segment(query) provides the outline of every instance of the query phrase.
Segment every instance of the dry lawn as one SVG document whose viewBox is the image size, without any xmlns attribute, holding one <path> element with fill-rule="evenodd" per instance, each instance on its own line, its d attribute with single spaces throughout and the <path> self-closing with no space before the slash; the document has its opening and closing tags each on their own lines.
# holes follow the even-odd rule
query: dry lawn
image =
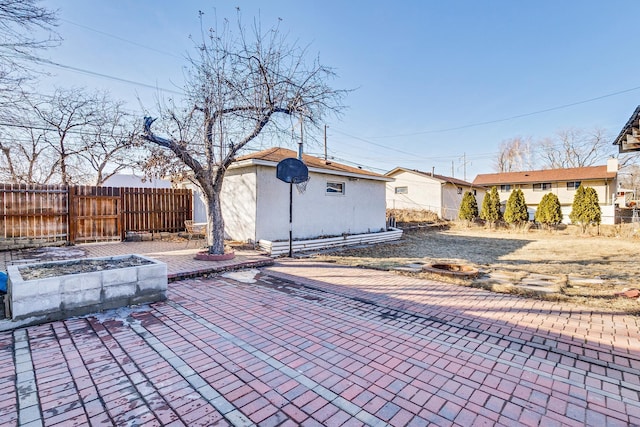
<svg viewBox="0 0 640 427">
<path fill-rule="evenodd" d="M 591 234 L 583 235 L 574 227 L 556 231 L 535 230 L 521 231 L 500 229 L 490 230 L 477 226 L 469 228 L 461 224 L 448 224 L 441 227 L 429 227 L 405 230 L 403 238 L 400 242 L 351 249 L 320 256 L 322 260 L 348 265 L 387 270 L 413 262 L 432 263 L 459 263 L 473 265 L 485 273 L 507 273 L 515 277 L 519 274 L 534 273 L 556 276 L 562 285 L 560 293 L 548 298 L 569 301 L 588 306 L 640 314 L 640 300 L 614 296 L 616 292 L 640 287 L 640 237 L 630 229 L 610 228 L 602 227 L 600 235 L 595 235 L 595 230 L 591 230 Z M 569 277 L 601 279 L 601 283 L 570 285 Z M 474 281 L 444 280 L 463 285 L 474 286 Z M 422 273 L 416 276 L 434 278 Z"/>
</svg>

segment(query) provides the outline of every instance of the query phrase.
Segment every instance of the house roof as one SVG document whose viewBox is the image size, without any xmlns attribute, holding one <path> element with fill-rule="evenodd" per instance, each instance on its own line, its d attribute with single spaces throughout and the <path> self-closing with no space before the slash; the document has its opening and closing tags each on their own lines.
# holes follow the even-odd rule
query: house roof
<svg viewBox="0 0 640 427">
<path fill-rule="evenodd" d="M 336 175 L 355 176 L 372 179 L 389 181 L 393 180 L 384 175 L 331 161 L 329 161 L 305 154 L 303 154 L 302 159 L 306 166 L 312 171 Z M 297 158 L 297 152 L 288 149 L 277 147 L 268 149 L 236 158 L 237 163 L 249 162 L 256 163 L 261 163 L 266 165 L 275 167 L 281 160 L 288 158 Z"/>
<path fill-rule="evenodd" d="M 404 172 L 413 173 L 430 179 L 434 179 L 443 182 L 450 183 L 457 186 L 464 186 L 471 187 L 475 184 L 466 181 L 455 178 L 442 175 L 434 174 L 413 169 L 409 169 L 401 167 L 397 167 L 392 170 L 386 173 L 385 175 L 390 177 L 400 172 Z"/>
<path fill-rule="evenodd" d="M 612 144 L 619 146 L 619 152 L 624 153 L 622 152 L 640 151 L 640 105 L 639 105 Z"/>
<path fill-rule="evenodd" d="M 617 172 L 607 172 L 607 165 L 601 166 L 593 166 L 576 168 L 554 169 L 530 171 L 483 174 L 478 174 L 474 180 L 474 185 L 491 186 L 489 185 L 512 184 L 537 183 L 547 182 L 570 181 L 578 181 L 594 179 L 612 179 L 616 177 Z"/>
</svg>

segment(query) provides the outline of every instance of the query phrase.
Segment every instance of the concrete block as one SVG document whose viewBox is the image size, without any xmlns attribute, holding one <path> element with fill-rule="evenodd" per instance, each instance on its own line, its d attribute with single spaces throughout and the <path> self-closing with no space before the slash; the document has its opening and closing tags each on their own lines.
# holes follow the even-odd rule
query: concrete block
<svg viewBox="0 0 640 427">
<path fill-rule="evenodd" d="M 133 282 L 137 280 L 137 267 L 130 267 L 126 268 L 107 270 L 103 270 L 101 273 L 101 277 L 103 286 L 108 286 Z"/>
<path fill-rule="evenodd" d="M 137 269 L 137 279 L 140 281 L 148 279 L 165 278 L 166 280 L 167 272 L 167 267 L 165 263 L 158 263 L 158 264 L 138 266 Z"/>
<path fill-rule="evenodd" d="M 60 309 L 61 301 L 61 295 L 57 294 L 52 294 L 45 296 L 41 296 L 34 298 L 30 298 L 15 300 L 12 303 L 12 315 L 14 319 L 22 317 L 27 317 L 34 314 L 46 313 L 53 311 L 57 311 Z"/>
<path fill-rule="evenodd" d="M 101 301 L 101 293 L 102 293 L 100 288 L 96 288 L 94 289 L 90 289 L 67 293 L 62 293 L 61 299 L 64 309 L 76 308 L 81 306 L 99 304 Z"/>
<path fill-rule="evenodd" d="M 130 297 L 134 295 L 136 291 L 136 282 L 120 284 L 115 285 L 107 286 L 103 286 L 103 301 L 107 301 L 117 299 Z"/>
<path fill-rule="evenodd" d="M 167 288 L 167 279 L 166 275 L 158 278 L 151 278 L 144 280 L 140 280 L 137 282 L 138 286 L 137 289 L 137 293 L 145 293 L 150 291 L 154 292 L 155 291 L 160 291 L 164 292 Z"/>
<path fill-rule="evenodd" d="M 98 293 L 102 285 L 100 275 L 92 274 L 81 274 L 65 276 L 60 278 L 61 284 L 61 293 L 71 293 L 98 289 Z"/>
</svg>

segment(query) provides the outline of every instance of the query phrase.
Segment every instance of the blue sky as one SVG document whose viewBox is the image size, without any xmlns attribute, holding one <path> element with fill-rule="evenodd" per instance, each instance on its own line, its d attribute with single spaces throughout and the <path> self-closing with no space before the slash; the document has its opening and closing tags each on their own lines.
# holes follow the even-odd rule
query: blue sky
<svg viewBox="0 0 640 427">
<path fill-rule="evenodd" d="M 43 4 L 60 10 L 59 32 L 64 39 L 61 46 L 45 53 L 45 57 L 62 65 L 170 90 L 180 91 L 185 53 L 193 48 L 188 36 L 199 32 L 198 10 L 203 11 L 206 24 L 224 18 L 235 19 L 235 6 L 240 7 L 245 23 L 258 16 L 264 26 L 272 26 L 281 17 L 280 27 L 294 40 L 337 71 L 338 78 L 331 83 L 337 88 L 354 89 L 344 101 L 348 107 L 342 117 L 327 122 L 329 154 L 344 162 L 355 163 L 381 173 L 400 166 L 439 173 L 472 181 L 476 174 L 493 172 L 492 164 L 503 141 L 519 136 L 538 141 L 562 129 L 603 127 L 613 140 L 640 101 L 640 58 L 635 51 L 636 32 L 630 19 L 640 13 L 640 1 L 540 0 L 535 2 L 462 0 L 440 1 L 292 1 L 288 0 L 250 1 L 134 1 L 82 2 L 67 0 L 49 0 Z M 136 96 L 153 112 L 154 89 L 57 67 L 45 67 L 54 75 L 45 83 L 110 91 L 114 97 L 129 100 L 129 110 L 140 110 Z M 305 146 L 307 153 L 323 153 L 321 145 Z"/>
</svg>

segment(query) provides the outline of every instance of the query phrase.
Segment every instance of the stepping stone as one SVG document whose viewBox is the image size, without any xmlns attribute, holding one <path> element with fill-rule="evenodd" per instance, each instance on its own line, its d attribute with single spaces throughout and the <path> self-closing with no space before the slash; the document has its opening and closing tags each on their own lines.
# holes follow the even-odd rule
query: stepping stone
<svg viewBox="0 0 640 427">
<path fill-rule="evenodd" d="M 604 284 L 604 280 L 600 278 L 585 278 L 573 276 L 569 275 L 568 280 L 570 285 L 599 285 Z"/>
</svg>

